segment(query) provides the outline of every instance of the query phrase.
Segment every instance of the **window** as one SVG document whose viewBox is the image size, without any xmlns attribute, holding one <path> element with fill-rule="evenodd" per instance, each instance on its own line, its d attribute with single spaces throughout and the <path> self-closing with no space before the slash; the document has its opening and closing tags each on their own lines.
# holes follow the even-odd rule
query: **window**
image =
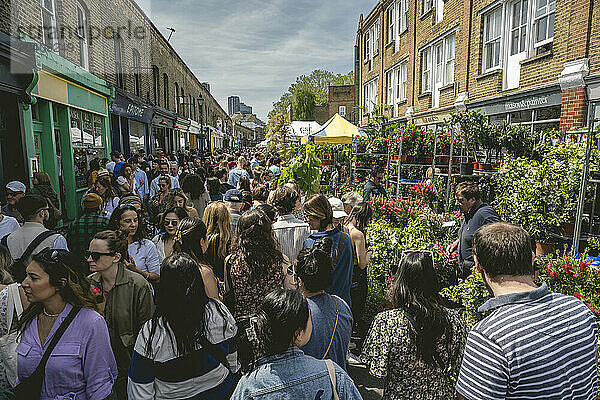
<svg viewBox="0 0 600 400">
<path fill-rule="evenodd" d="M 396 97 L 398 101 L 402 101 L 406 100 L 407 82 L 407 63 L 402 63 L 396 72 Z"/>
<path fill-rule="evenodd" d="M 425 13 L 431 9 L 433 8 L 433 0 L 423 0 L 423 13 Z"/>
<path fill-rule="evenodd" d="M 343 117 L 347 116 L 346 115 L 346 107 L 345 105 L 341 105 L 340 107 L 339 105 L 338 111 L 339 115 Z"/>
<path fill-rule="evenodd" d="M 536 0 L 534 25 L 535 29 L 535 46 L 537 47 L 545 44 L 553 40 L 555 16 L 556 0 Z"/>
<path fill-rule="evenodd" d="M 510 33 L 511 37 L 510 56 L 526 51 L 527 26 L 528 6 L 528 0 L 521 0 L 512 4 L 511 19 L 511 28 Z"/>
<path fill-rule="evenodd" d="M 153 96 L 154 102 L 156 105 L 160 105 L 159 86 L 160 82 L 159 81 L 159 70 L 157 66 L 153 64 L 152 68 L 153 76 Z"/>
<path fill-rule="evenodd" d="M 140 53 L 135 49 L 133 49 L 132 52 L 133 67 L 134 79 L 134 91 L 137 96 L 140 96 L 140 61 Z"/>
<path fill-rule="evenodd" d="M 89 68 L 88 40 L 87 37 L 88 28 L 87 21 L 87 15 L 85 9 L 82 4 L 77 4 L 77 15 L 78 23 L 77 34 L 79 43 L 80 55 L 80 66 L 88 71 Z"/>
<path fill-rule="evenodd" d="M 446 85 L 454 82 L 454 69 L 455 47 L 455 40 L 456 36 L 454 33 L 434 43 L 422 51 L 422 76 L 421 93 L 431 92 L 435 83 L 437 90 L 441 85 Z"/>
<path fill-rule="evenodd" d="M 378 40 L 379 32 L 379 20 L 377 20 L 365 31 L 364 38 L 364 61 L 371 60 L 377 53 L 379 44 Z"/>
<path fill-rule="evenodd" d="M 449 84 L 454 82 L 454 69 L 455 47 L 455 35 L 452 35 L 445 39 L 445 69 L 444 84 Z"/>
<path fill-rule="evenodd" d="M 396 36 L 395 25 L 395 19 L 396 21 L 395 13 L 397 6 L 395 2 L 389 6 L 387 10 L 388 32 L 388 38 L 387 42 L 390 43 L 395 40 Z"/>
<path fill-rule="evenodd" d="M 123 39 L 118 36 L 118 33 L 114 38 L 115 67 L 115 71 L 116 85 L 121 88 L 124 88 L 123 69 L 122 61 L 123 51 Z"/>
<path fill-rule="evenodd" d="M 484 26 L 483 67 L 483 72 L 500 66 L 501 37 L 502 33 L 502 7 L 498 7 L 483 16 Z"/>
<path fill-rule="evenodd" d="M 393 105 L 394 103 L 394 70 L 391 70 L 387 72 L 386 77 L 387 99 L 387 104 L 389 105 Z"/>
<path fill-rule="evenodd" d="M 366 34 L 365 32 L 364 43 L 364 56 L 365 60 L 370 60 L 370 51 L 371 47 L 370 38 L 370 30 L 367 30 Z"/>
<path fill-rule="evenodd" d="M 58 52 L 58 33 L 56 21 L 56 17 L 54 0 L 41 0 L 42 24 L 42 43 L 47 47 L 53 51 Z"/>
<path fill-rule="evenodd" d="M 398 33 L 399 35 L 408 29 L 409 4 L 408 0 L 400 0 L 400 5 L 401 5 L 399 13 L 399 23 L 400 29 Z"/>
<path fill-rule="evenodd" d="M 167 73 L 163 74 L 163 92 L 164 106 L 167 110 L 169 107 L 169 86 Z"/>
<path fill-rule="evenodd" d="M 431 48 L 429 48 L 422 52 L 422 79 L 421 92 L 423 93 L 431 91 L 431 52 L 432 54 Z"/>
<path fill-rule="evenodd" d="M 378 82 L 377 78 L 376 78 L 364 84 L 364 102 L 367 114 L 370 114 L 373 110 L 377 104 L 378 98 L 377 91 L 378 93 Z"/>
<path fill-rule="evenodd" d="M 180 89 L 179 105 L 180 103 L 181 107 L 181 113 L 184 117 L 186 116 L 185 97 L 184 90 L 182 86 Z"/>
<path fill-rule="evenodd" d="M 175 112 L 178 113 L 179 111 L 179 87 L 177 82 L 175 82 Z"/>
</svg>

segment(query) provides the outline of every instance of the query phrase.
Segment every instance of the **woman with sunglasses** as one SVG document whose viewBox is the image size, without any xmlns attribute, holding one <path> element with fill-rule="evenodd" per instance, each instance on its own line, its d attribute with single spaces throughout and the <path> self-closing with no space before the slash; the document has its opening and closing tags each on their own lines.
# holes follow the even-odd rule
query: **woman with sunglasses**
<svg viewBox="0 0 600 400">
<path fill-rule="evenodd" d="M 114 388 L 117 399 L 127 399 L 127 372 L 131 359 L 136 338 L 143 324 L 152 317 L 154 310 L 154 304 L 150 284 L 139 274 L 126 269 L 123 261 L 127 259 L 127 240 L 125 234 L 121 231 L 103 231 L 96 234 L 89 245 L 89 249 L 86 253 L 86 259 L 92 273 L 89 277 L 92 284 L 92 290 L 100 299 L 104 307 L 104 315 L 110 335 L 112 349 L 117 363 L 118 373 Z"/>
<path fill-rule="evenodd" d="M 115 196 L 113 190 L 110 176 L 99 176 L 94 185 L 94 189 L 93 191 L 101 197 L 103 201 L 103 214 L 106 218 L 110 218 L 113 212 L 118 206 L 119 202 L 119 198 Z"/>
<path fill-rule="evenodd" d="M 227 399 L 235 386 L 234 375 L 238 372 L 237 351 L 234 340 L 237 330 L 234 318 L 221 302 L 207 297 L 203 278 L 195 261 L 187 254 L 180 253 L 171 255 L 164 260 L 161 283 L 161 300 L 152 319 L 144 325 L 136 340 L 135 350 L 129 370 L 129 380 L 128 391 L 130 400 L 169 399 Z"/>
<path fill-rule="evenodd" d="M 404 253 L 389 296 L 395 309 L 380 313 L 376 316 L 362 350 L 361 360 L 366 363 L 372 375 L 385 379 L 384 398 L 393 400 L 402 399 L 418 399 L 445 400 L 454 398 L 454 385 L 448 378 L 448 372 L 457 374 L 459 369 L 467 333 L 457 313 L 445 307 L 445 303 L 439 294 L 439 286 L 431 251 L 412 251 Z"/>
<path fill-rule="evenodd" d="M 158 179 L 159 190 L 150 201 L 150 206 L 153 218 L 153 223 L 159 221 L 161 216 L 163 212 L 166 208 L 167 200 L 171 186 L 171 178 L 166 175 L 161 175 Z"/>
<path fill-rule="evenodd" d="M 305 354 L 312 356 L 318 359 L 331 359 L 344 369 L 346 365 L 346 356 L 352 332 L 352 324 L 353 318 L 350 308 L 342 298 L 324 292 L 332 283 L 333 263 L 330 255 L 332 246 L 332 239 L 326 238 L 314 247 L 300 251 L 295 265 L 292 270 L 288 269 L 288 275 L 291 273 L 296 282 L 296 286 L 307 299 L 310 309 L 313 329 L 311 337 L 307 344 L 301 347 Z"/>
<path fill-rule="evenodd" d="M 146 279 L 154 284 L 159 282 L 160 277 L 160 263 L 156 247 L 152 241 L 146 238 L 146 230 L 144 224 L 140 223 L 141 219 L 141 213 L 135 206 L 128 204 L 124 204 L 115 210 L 109 222 L 109 230 L 122 230 L 126 235 L 126 239 L 128 243 L 128 253 L 131 259 L 124 261 L 127 268 L 142 275 Z"/>
<path fill-rule="evenodd" d="M 172 254 L 179 222 L 187 217 L 187 213 L 182 207 L 171 207 L 164 212 L 162 219 L 162 232 L 156 235 L 152 240 L 156 247 L 160 263 L 167 257 Z"/>
<path fill-rule="evenodd" d="M 297 290 L 277 289 L 268 294 L 256 308 L 256 312 L 244 319 L 240 325 L 246 327 L 239 329 L 239 342 L 238 347 L 243 369 L 248 372 L 241 378 L 231 398 L 233 400 L 259 399 L 266 400 L 292 399 L 297 400 L 334 399 L 334 392 L 342 399 L 362 399 L 360 393 L 347 373 L 332 360 L 319 360 L 305 354 L 301 349 L 309 341 L 313 329 L 311 321 L 310 309 L 307 300 Z M 242 354 L 249 355 L 242 359 Z"/>
<path fill-rule="evenodd" d="M 194 218 L 199 218 L 199 214 L 194 207 L 188 205 L 188 198 L 185 194 L 181 188 L 175 188 L 170 191 L 166 201 L 166 208 L 179 207 L 185 209 L 189 217 Z"/>
<path fill-rule="evenodd" d="M 56 344 L 46 364 L 43 382 L 40 395 L 40 399 L 71 399 L 76 400 L 105 399 L 110 396 L 117 373 L 117 368 L 110 344 L 109 334 L 105 320 L 97 311 L 97 305 L 90 289 L 90 282 L 81 273 L 80 259 L 65 250 L 44 249 L 36 255 L 26 269 L 27 275 L 22 284 L 26 296 L 31 304 L 23 313 L 19 322 L 20 340 L 17 349 L 18 381 L 22 381 L 31 375 L 37 367 L 48 344 L 61 324 L 73 310 L 74 318 Z"/>
</svg>

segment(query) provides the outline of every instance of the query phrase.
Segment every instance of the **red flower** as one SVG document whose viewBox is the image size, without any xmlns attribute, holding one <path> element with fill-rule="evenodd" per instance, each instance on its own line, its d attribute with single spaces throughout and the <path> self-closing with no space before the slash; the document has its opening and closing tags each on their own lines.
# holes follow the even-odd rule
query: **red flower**
<svg viewBox="0 0 600 400">
<path fill-rule="evenodd" d="M 92 289 L 92 293 L 95 295 L 97 295 L 102 294 L 102 290 L 101 289 L 97 287 L 93 287 Z"/>
<path fill-rule="evenodd" d="M 578 299 L 582 300 L 584 297 L 584 296 L 577 292 L 574 293 L 574 297 L 576 297 Z"/>
</svg>

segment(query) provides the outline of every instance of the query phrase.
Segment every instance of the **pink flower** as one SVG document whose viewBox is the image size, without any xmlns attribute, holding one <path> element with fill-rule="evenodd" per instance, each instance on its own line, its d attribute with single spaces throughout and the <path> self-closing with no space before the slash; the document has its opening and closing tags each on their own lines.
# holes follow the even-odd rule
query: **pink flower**
<svg viewBox="0 0 600 400">
<path fill-rule="evenodd" d="M 584 296 L 577 292 L 574 293 L 574 297 L 576 297 L 578 299 L 582 300 L 584 297 Z"/>
</svg>

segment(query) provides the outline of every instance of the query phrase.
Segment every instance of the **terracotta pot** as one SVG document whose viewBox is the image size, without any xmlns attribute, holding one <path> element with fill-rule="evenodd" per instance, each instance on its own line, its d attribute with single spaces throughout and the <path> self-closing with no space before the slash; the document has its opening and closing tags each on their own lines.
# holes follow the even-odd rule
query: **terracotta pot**
<svg viewBox="0 0 600 400">
<path fill-rule="evenodd" d="M 407 155 L 403 154 L 403 156 L 402 154 L 400 158 L 401 160 L 402 161 L 406 161 L 407 159 Z"/>
<path fill-rule="evenodd" d="M 536 240 L 536 256 L 541 256 L 552 253 L 555 249 L 555 244 L 551 243 L 545 243 L 537 242 Z"/>
<path fill-rule="evenodd" d="M 480 163 L 480 168 L 485 171 L 492 171 L 493 169 L 493 167 L 491 163 Z"/>
<path fill-rule="evenodd" d="M 398 160 L 398 155 L 393 155 L 392 158 L 392 160 Z"/>
<path fill-rule="evenodd" d="M 407 156 L 407 162 L 411 162 L 414 163 L 416 161 L 417 157 L 413 155 L 409 155 L 411 156 Z"/>
</svg>

